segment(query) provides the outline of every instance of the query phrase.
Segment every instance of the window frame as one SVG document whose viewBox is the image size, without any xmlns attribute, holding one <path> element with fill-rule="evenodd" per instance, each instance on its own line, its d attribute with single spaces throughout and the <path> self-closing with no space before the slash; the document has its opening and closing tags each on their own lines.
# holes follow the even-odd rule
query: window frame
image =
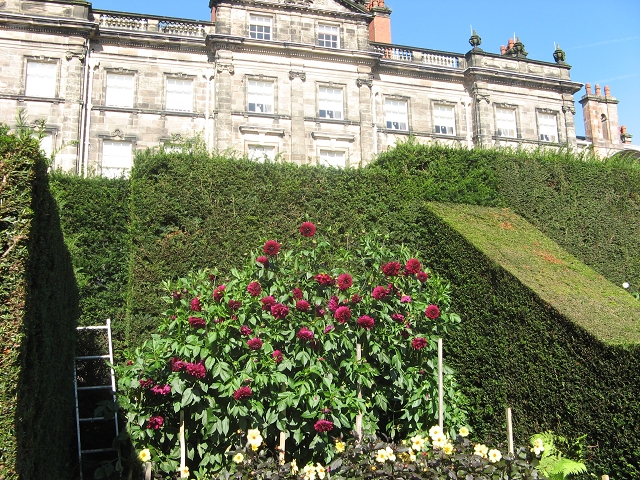
<svg viewBox="0 0 640 480">
<path fill-rule="evenodd" d="M 317 25 L 316 41 L 316 45 L 326 48 L 337 49 L 341 49 L 341 40 L 342 26 L 338 24 L 327 23 L 319 22 Z M 326 33 L 320 30 L 323 29 L 331 29 L 329 30 L 337 29 L 337 34 L 333 33 Z M 331 39 L 324 38 L 325 35 L 330 35 L 335 36 L 335 39 L 331 38 Z M 331 45 L 326 45 L 328 41 Z M 321 35 L 324 37 L 321 40 Z M 333 45 L 335 42 L 335 46 Z"/>
<path fill-rule="evenodd" d="M 458 132 L 457 127 L 457 119 L 456 104 L 451 102 L 443 101 L 432 101 L 432 110 L 433 132 L 436 135 L 446 137 L 456 137 Z M 451 112 L 451 117 L 446 117 L 436 113 L 444 110 L 441 109 L 446 109 Z M 442 126 L 446 129 L 451 128 L 451 133 L 447 132 L 438 131 L 438 129 L 442 130 Z M 448 120 L 443 123 L 442 119 Z"/>
<path fill-rule="evenodd" d="M 274 144 L 255 142 L 246 142 L 246 154 L 249 159 L 258 163 L 275 162 L 278 154 L 278 145 Z M 252 155 L 252 150 L 256 152 L 261 149 L 263 153 L 262 156 Z M 269 155 L 262 150 L 267 149 L 272 150 L 273 155 Z"/>
<path fill-rule="evenodd" d="M 135 148 L 134 142 L 126 139 L 122 140 L 117 140 L 109 138 L 103 138 L 102 143 L 100 165 L 100 173 L 102 177 L 111 178 L 117 178 L 121 175 L 127 176 L 131 170 L 133 163 Z M 109 166 L 105 167 L 105 158 L 107 158 L 105 154 L 105 148 L 107 145 L 112 146 L 117 145 L 129 145 L 129 151 L 128 166 L 121 167 L 119 166 Z M 120 158 L 113 155 L 109 155 L 108 158 Z M 109 174 L 106 172 L 112 172 Z"/>
<path fill-rule="evenodd" d="M 246 76 L 246 94 L 245 111 L 252 114 L 265 115 L 276 115 L 276 94 L 277 78 L 267 77 Z M 270 98 L 267 99 L 271 101 L 270 107 L 270 111 L 261 111 L 256 107 L 259 105 L 270 105 L 264 102 L 260 103 L 254 100 L 260 99 L 260 96 L 264 93 L 259 91 L 252 91 L 251 87 L 252 83 L 256 85 L 261 84 L 270 84 L 271 86 Z M 253 103 L 254 107 L 253 111 L 251 108 L 251 103 Z M 252 98 L 255 102 L 251 102 Z"/>
<path fill-rule="evenodd" d="M 165 92 L 164 111 L 169 112 L 188 113 L 192 113 L 196 110 L 194 108 L 195 92 L 195 76 L 183 75 L 165 74 Z M 178 82 L 189 82 L 191 86 L 190 97 L 190 102 L 189 109 L 176 108 L 170 108 L 170 102 L 172 107 L 174 103 L 177 103 L 176 99 L 170 99 L 170 94 L 173 91 L 169 88 L 170 82 Z M 183 92 L 173 94 L 183 95 L 185 93 Z"/>
<path fill-rule="evenodd" d="M 410 99 L 406 97 L 394 96 L 390 95 L 384 97 L 384 129 L 396 132 L 410 132 L 410 122 L 409 107 Z M 398 121 L 394 122 L 393 117 L 390 121 L 390 114 L 398 115 L 398 112 L 389 112 L 389 102 L 399 104 L 403 103 L 405 107 L 403 112 L 405 116 L 404 120 L 406 128 L 402 129 L 400 127 L 403 122 Z M 398 128 L 393 127 L 393 123 L 397 123 L 398 124 Z"/>
<path fill-rule="evenodd" d="M 105 98 L 104 103 L 106 107 L 125 108 L 135 108 L 136 102 L 136 84 L 137 76 L 135 71 L 122 70 L 118 69 L 119 70 L 105 70 Z M 109 80 L 110 77 L 131 77 L 131 85 L 130 102 L 127 102 L 127 105 L 121 105 L 115 104 L 116 102 L 109 103 L 110 94 L 109 93 L 110 89 Z"/>
<path fill-rule="evenodd" d="M 546 143 L 559 143 L 560 141 L 559 125 L 558 120 L 558 112 L 552 110 L 542 109 L 538 109 L 536 121 L 538 133 L 538 141 Z M 553 118 L 554 124 L 554 135 L 550 135 L 550 133 L 545 133 L 545 130 L 552 130 L 551 125 L 545 125 L 542 121 L 545 117 L 549 118 Z M 542 136 L 551 136 L 551 139 L 546 139 Z"/>
<path fill-rule="evenodd" d="M 333 120 L 344 121 L 346 117 L 345 106 L 345 86 L 343 85 L 328 84 L 324 83 L 319 83 L 317 86 L 317 118 L 320 118 L 324 120 Z M 340 92 L 339 110 L 340 116 L 339 118 L 334 115 L 339 111 L 335 109 L 331 110 L 328 108 L 322 108 L 324 102 L 328 102 L 323 106 L 331 106 L 331 103 L 338 104 L 337 99 L 331 100 L 332 99 L 323 98 L 323 89 L 329 91 Z M 328 116 L 328 112 L 333 112 L 333 116 Z M 324 110 L 325 115 L 321 114 Z"/>
<path fill-rule="evenodd" d="M 38 98 L 49 98 L 54 99 L 58 98 L 59 84 L 59 59 L 55 58 L 35 57 L 25 57 L 24 90 L 24 96 Z M 39 81 L 34 87 L 29 87 L 35 83 L 29 81 L 30 77 L 30 65 L 51 65 L 53 73 L 52 77 L 45 77 L 51 79 L 53 86 L 47 85 L 45 89 L 41 88 L 42 80 Z M 35 77 L 35 72 L 31 74 L 31 78 Z M 44 89 L 46 92 L 52 94 L 43 94 Z"/>
<path fill-rule="evenodd" d="M 247 23 L 248 27 L 248 37 L 252 39 L 270 41 L 274 39 L 273 36 L 274 28 L 273 26 L 274 20 L 273 16 L 260 13 L 256 13 L 248 12 L 249 18 Z M 253 36 L 252 27 L 256 26 L 257 27 L 266 27 L 268 26 L 259 22 L 253 22 L 251 17 L 262 19 L 269 19 L 268 29 L 269 27 L 269 32 L 265 34 L 265 32 L 255 32 L 256 36 Z M 257 38 L 260 34 L 269 36 L 269 38 Z"/>
<path fill-rule="evenodd" d="M 338 168 L 346 168 L 348 165 L 348 150 L 342 149 L 337 149 L 330 147 L 318 147 L 318 165 L 327 167 Z M 343 161 L 341 165 L 336 165 L 332 163 L 326 163 L 322 161 L 323 153 L 334 154 L 340 154 Z"/>
<path fill-rule="evenodd" d="M 520 138 L 519 134 L 518 123 L 517 106 L 504 104 L 494 104 L 495 108 L 494 112 L 495 116 L 495 136 L 503 138 L 510 138 L 515 139 Z M 501 120 L 499 115 L 499 111 L 506 112 L 510 112 L 512 116 L 513 124 L 513 129 L 514 131 L 513 135 L 506 135 L 502 133 L 502 130 L 510 130 L 507 128 L 501 127 Z"/>
</svg>

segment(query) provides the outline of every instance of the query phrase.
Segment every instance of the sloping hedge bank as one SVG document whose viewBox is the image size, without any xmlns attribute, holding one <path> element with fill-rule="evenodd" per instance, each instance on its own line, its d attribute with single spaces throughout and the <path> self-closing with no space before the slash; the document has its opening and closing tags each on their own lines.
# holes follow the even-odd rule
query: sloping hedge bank
<svg viewBox="0 0 640 480">
<path fill-rule="evenodd" d="M 216 265 L 224 272 L 241 263 L 244 254 L 268 237 L 287 243 L 302 220 L 311 219 L 322 228 L 333 228 L 335 243 L 346 244 L 366 230 L 377 229 L 423 254 L 436 247 L 428 241 L 443 224 L 424 209 L 424 200 L 512 207 L 558 242 L 616 284 L 640 278 L 640 170 L 582 161 L 565 155 L 530 154 L 417 146 L 408 142 L 381 156 L 376 165 L 365 169 L 341 171 L 291 165 L 257 164 L 244 160 L 177 154 L 144 154 L 139 157 L 128 188 L 127 181 L 96 181 L 88 188 L 84 180 L 54 177 L 56 195 L 74 208 L 62 208 L 65 234 L 88 240 L 73 242 L 74 264 L 81 267 L 87 285 L 100 285 L 105 294 L 102 306 L 92 295 L 93 311 L 116 311 L 117 347 L 139 343 L 156 325 L 155 317 L 163 307 L 157 298 L 161 281 L 201 267 Z M 461 356 L 468 341 L 500 350 L 504 340 L 492 344 L 486 335 L 499 330 L 505 307 L 514 323 L 536 326 L 523 336 L 537 356 L 510 357 L 522 364 L 505 380 L 491 376 L 496 372 L 469 353 L 469 363 L 459 364 L 478 410 L 473 425 L 481 432 L 498 432 L 502 424 L 500 413 L 507 397 L 527 400 L 530 391 L 550 399 L 552 409 L 538 418 L 539 410 L 521 412 L 519 435 L 550 427 L 572 437 L 588 432 L 590 445 L 600 442 L 602 422 L 596 420 L 597 430 L 585 431 L 584 425 L 563 408 L 562 396 L 565 388 L 575 388 L 580 402 L 606 393 L 588 390 L 591 385 L 614 381 L 605 377 L 621 355 L 587 334 L 566 333 L 550 337 L 533 334 L 548 325 L 537 317 L 544 314 L 552 321 L 559 315 L 509 276 L 495 291 L 479 285 L 464 291 L 480 303 L 464 308 L 469 335 L 454 354 Z M 562 371 L 575 372 L 573 364 L 581 359 L 568 353 L 577 348 L 586 351 L 602 348 L 605 370 L 588 369 L 579 375 L 603 375 L 597 383 L 569 384 Z M 594 449 L 592 464 L 602 473 L 618 474 L 618 479 L 635 472 L 629 448 L 617 450 Z M 543 339 L 563 351 L 538 391 L 531 388 L 528 364 L 545 359 L 549 345 Z M 484 284 L 505 273 L 469 246 L 469 256 L 458 240 L 460 262 L 469 262 L 470 271 L 481 271 Z M 93 248 L 93 225 L 110 225 L 118 234 L 101 233 L 101 248 Z M 456 283 L 470 280 L 457 275 L 454 265 L 437 268 Z M 82 205 L 92 199 L 103 198 L 106 209 L 89 209 Z M 498 403 L 483 402 L 479 384 L 499 392 L 487 398 Z M 630 396 L 621 396 L 617 400 L 625 413 L 633 404 Z M 631 445 L 640 441 L 638 432 L 625 431 Z M 633 395 L 638 395 L 637 385 L 624 381 Z M 631 419 L 622 413 L 616 424 Z M 90 320 L 85 306 L 82 323 Z M 122 299 L 126 277 L 126 307 Z M 130 195 L 129 202 L 117 203 Z"/>
<path fill-rule="evenodd" d="M 0 295 L 0 472 L 0 479 L 71 478 L 75 453 L 73 448 L 74 430 L 73 361 L 78 298 L 70 257 L 61 232 L 56 204 L 49 192 L 46 160 L 39 150 L 39 143 L 27 135 L 17 136 L 8 134 L 6 128 L 0 127 Z"/>
</svg>

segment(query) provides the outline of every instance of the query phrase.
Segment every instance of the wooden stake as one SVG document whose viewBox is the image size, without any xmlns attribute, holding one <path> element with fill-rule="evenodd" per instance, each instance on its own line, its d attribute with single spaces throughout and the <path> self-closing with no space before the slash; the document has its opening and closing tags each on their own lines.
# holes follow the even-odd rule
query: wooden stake
<svg viewBox="0 0 640 480">
<path fill-rule="evenodd" d="M 147 480 L 151 480 L 152 469 L 152 465 L 151 462 L 146 462 L 145 467 L 145 474 L 144 479 Z"/>
<path fill-rule="evenodd" d="M 280 450 L 279 455 L 279 459 L 281 464 L 284 464 L 285 460 L 285 455 L 286 437 L 286 433 L 282 431 L 280 432 L 279 443 Z"/>
<path fill-rule="evenodd" d="M 180 439 L 180 467 L 182 472 L 186 464 L 186 444 L 185 440 L 184 417 L 184 412 L 182 409 L 180 412 L 180 429 L 179 433 Z"/>
<path fill-rule="evenodd" d="M 356 433 L 358 437 L 358 441 L 361 442 L 362 440 L 362 424 L 363 416 L 361 412 L 356 418 Z M 362 348 L 361 344 L 356 344 L 356 359 L 359 364 L 362 357 Z M 361 399 L 362 397 L 362 391 L 360 385 L 358 388 L 358 398 Z"/>
<path fill-rule="evenodd" d="M 610 480 L 610 479 L 609 475 L 605 475 L 607 474 L 603 475 L 602 476 L 602 480 Z"/>
<path fill-rule="evenodd" d="M 439 408 L 438 413 L 439 425 L 442 431 L 444 428 L 444 396 L 443 373 L 443 342 L 442 338 L 438 338 L 438 376 L 439 388 L 438 386 Z"/>
<path fill-rule="evenodd" d="M 510 454 L 514 454 L 514 446 L 513 431 L 512 412 L 511 408 L 506 408 L 507 425 L 508 445 L 508 450 Z"/>
</svg>

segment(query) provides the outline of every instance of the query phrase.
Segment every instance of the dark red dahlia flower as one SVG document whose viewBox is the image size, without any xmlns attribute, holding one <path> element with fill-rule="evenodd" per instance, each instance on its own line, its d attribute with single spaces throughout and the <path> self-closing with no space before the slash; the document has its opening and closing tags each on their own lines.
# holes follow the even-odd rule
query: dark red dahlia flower
<svg viewBox="0 0 640 480">
<path fill-rule="evenodd" d="M 417 337 L 412 340 L 412 347 L 417 350 L 423 349 L 427 344 L 427 340 L 425 338 L 421 337 Z"/>
<path fill-rule="evenodd" d="M 247 397 L 251 396 L 252 392 L 251 388 L 248 386 L 243 386 L 238 389 L 234 391 L 233 396 L 235 400 L 240 400 Z"/>
<path fill-rule="evenodd" d="M 302 236 L 309 238 L 310 238 L 314 236 L 316 232 L 316 227 L 313 223 L 309 222 L 305 222 L 300 226 L 299 230 Z"/>
<path fill-rule="evenodd" d="M 261 264 L 265 267 L 268 267 L 269 262 L 267 257 L 265 256 L 259 256 L 258 258 L 257 256 L 256 262 L 257 262 Z"/>
<path fill-rule="evenodd" d="M 313 340 L 314 336 L 313 332 L 306 327 L 302 327 L 296 335 L 300 340 L 309 341 Z"/>
<path fill-rule="evenodd" d="M 351 318 L 351 312 L 349 308 L 345 306 L 341 306 L 336 309 L 336 310 L 334 314 L 334 318 L 340 323 L 343 324 L 348 320 Z"/>
<path fill-rule="evenodd" d="M 170 393 L 171 391 L 171 386 L 167 384 L 161 386 L 160 385 L 156 385 L 151 388 L 151 390 L 154 394 L 159 395 L 166 395 Z"/>
<path fill-rule="evenodd" d="M 237 300 L 230 299 L 228 303 L 228 307 L 232 310 L 238 310 L 241 306 L 241 301 Z"/>
<path fill-rule="evenodd" d="M 386 263 L 382 267 L 382 271 L 385 276 L 397 276 L 400 271 L 401 267 L 401 266 L 398 262 L 394 261 Z"/>
<path fill-rule="evenodd" d="M 190 375 L 196 378 L 204 378 L 206 375 L 206 370 L 202 362 L 197 363 L 187 363 L 186 368 L 186 372 Z"/>
<path fill-rule="evenodd" d="M 180 360 L 176 358 L 171 358 L 170 362 L 171 364 L 171 370 L 174 372 L 179 372 L 185 369 L 187 365 L 187 362 Z"/>
<path fill-rule="evenodd" d="M 326 420 L 322 419 L 317 421 L 314 425 L 314 429 L 319 433 L 331 431 L 332 430 L 334 425 L 333 422 Z"/>
<path fill-rule="evenodd" d="M 164 422 L 164 418 L 161 416 L 153 416 L 148 420 L 147 424 L 147 428 L 150 429 L 158 430 L 162 427 Z"/>
<path fill-rule="evenodd" d="M 259 350 L 262 348 L 263 344 L 262 340 L 260 338 L 254 337 L 256 338 L 249 339 L 247 343 L 250 349 L 253 350 Z"/>
<path fill-rule="evenodd" d="M 140 379 L 139 382 L 140 386 L 143 388 L 150 388 L 153 384 L 154 383 L 152 379 L 148 379 L 144 380 Z"/>
<path fill-rule="evenodd" d="M 395 313 L 391 315 L 392 320 L 397 321 L 395 322 L 403 323 L 405 319 L 404 315 L 397 313 Z"/>
<path fill-rule="evenodd" d="M 247 291 L 249 292 L 251 296 L 255 297 L 259 296 L 262 291 L 262 288 L 259 282 L 255 281 L 251 281 L 247 287 Z"/>
<path fill-rule="evenodd" d="M 325 273 L 320 273 L 322 274 L 318 274 L 314 277 L 316 281 L 320 284 L 324 286 L 331 286 L 335 285 L 335 281 L 330 275 Z"/>
<path fill-rule="evenodd" d="M 286 317 L 289 313 L 289 309 L 287 306 L 278 303 L 278 304 L 273 305 L 271 308 L 271 314 L 278 320 L 286 318 Z"/>
<path fill-rule="evenodd" d="M 240 329 L 240 333 L 243 335 L 249 335 L 253 332 L 252 331 L 247 325 L 243 325 Z"/>
<path fill-rule="evenodd" d="M 173 299 L 177 301 L 178 301 L 182 298 L 182 294 L 180 292 L 176 291 L 175 290 L 172 294 Z"/>
<path fill-rule="evenodd" d="M 197 297 L 196 297 L 192 299 L 190 303 L 190 307 L 192 311 L 201 311 L 202 306 L 199 298 Z"/>
<path fill-rule="evenodd" d="M 332 313 L 336 313 L 335 312 L 339 306 L 340 306 L 338 297 L 336 296 L 332 296 L 328 304 L 328 308 Z"/>
<path fill-rule="evenodd" d="M 270 256 L 274 256 L 278 254 L 280 250 L 280 245 L 277 241 L 273 240 L 268 240 L 264 245 L 263 250 L 266 255 Z"/>
<path fill-rule="evenodd" d="M 427 307 L 425 311 L 425 316 L 426 314 L 427 318 L 432 319 L 432 320 L 438 318 L 440 315 L 440 309 L 435 305 L 432 304 Z"/>
<path fill-rule="evenodd" d="M 422 283 L 425 283 L 428 279 L 429 277 L 427 273 L 423 271 L 419 271 L 417 275 L 417 279 Z"/>
<path fill-rule="evenodd" d="M 357 321 L 358 325 L 365 329 L 370 330 L 374 325 L 374 319 L 366 315 L 359 317 Z"/>
<path fill-rule="evenodd" d="M 213 296 L 214 300 L 220 302 L 224 295 L 224 291 L 226 290 L 226 285 L 221 285 L 214 289 Z"/>
<path fill-rule="evenodd" d="M 300 311 L 301 312 L 308 312 L 310 308 L 310 306 L 309 302 L 303 299 L 297 301 L 295 306 L 296 310 Z"/>
<path fill-rule="evenodd" d="M 421 264 L 419 260 L 414 258 L 410 258 L 407 262 L 405 266 L 405 270 L 407 274 L 416 274 L 420 272 L 421 270 Z"/>
<path fill-rule="evenodd" d="M 354 294 L 351 298 L 351 303 L 353 304 L 357 304 L 361 302 L 362 301 L 362 297 L 360 295 L 356 294 Z"/>
<path fill-rule="evenodd" d="M 351 276 L 347 273 L 339 275 L 337 281 L 337 282 L 339 290 L 343 291 L 349 289 L 353 284 L 353 280 Z"/>
<path fill-rule="evenodd" d="M 326 334 L 334 330 L 336 328 L 332 325 L 327 325 L 324 330 L 324 334 Z"/>
<path fill-rule="evenodd" d="M 274 350 L 272 354 L 272 358 L 274 359 L 275 363 L 279 363 L 282 362 L 283 358 L 283 353 L 279 350 Z"/>
<path fill-rule="evenodd" d="M 191 327 L 195 329 L 204 328 L 206 327 L 206 323 L 204 319 L 197 317 L 190 317 L 189 316 L 188 321 Z"/>
<path fill-rule="evenodd" d="M 273 296 L 266 296 L 268 297 L 263 297 L 260 301 L 262 304 L 262 309 L 266 311 L 271 311 L 271 308 L 276 304 L 275 300 Z"/>
<path fill-rule="evenodd" d="M 299 288 L 294 288 L 291 293 L 292 293 L 293 297 L 295 300 L 299 300 L 303 299 L 303 291 Z"/>
<path fill-rule="evenodd" d="M 382 286 L 378 286 L 373 289 L 372 293 L 372 297 L 377 300 L 381 300 L 385 298 L 388 294 L 388 292 L 386 288 Z"/>
</svg>

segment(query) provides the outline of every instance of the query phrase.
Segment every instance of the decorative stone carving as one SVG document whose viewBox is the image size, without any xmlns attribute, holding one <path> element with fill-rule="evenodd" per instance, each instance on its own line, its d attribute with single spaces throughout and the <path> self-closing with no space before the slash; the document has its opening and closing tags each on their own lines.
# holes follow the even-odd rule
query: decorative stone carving
<svg viewBox="0 0 640 480">
<path fill-rule="evenodd" d="M 475 92 L 475 99 L 477 103 L 482 103 L 480 102 L 485 101 L 488 105 L 490 102 L 490 95 L 488 94 L 483 94 Z"/>
<path fill-rule="evenodd" d="M 373 86 L 373 76 L 367 76 L 369 77 L 359 78 L 356 81 L 356 83 L 359 88 L 365 85 L 369 87 L 371 89 Z"/>
<path fill-rule="evenodd" d="M 479 47 L 482 43 L 481 37 L 477 34 L 476 30 L 473 30 L 473 33 L 469 40 L 470 45 L 473 47 L 472 51 L 478 52 L 482 52 L 483 50 Z"/>
<path fill-rule="evenodd" d="M 554 59 L 558 64 L 562 65 L 566 65 L 565 61 L 566 59 L 566 55 L 564 51 L 560 48 L 560 45 L 557 45 L 556 49 L 553 54 Z"/>
<path fill-rule="evenodd" d="M 306 73 L 304 72 L 294 71 L 290 71 L 289 74 L 289 79 L 293 81 L 295 78 L 299 78 L 302 82 L 305 82 L 306 80 Z"/>
<path fill-rule="evenodd" d="M 234 65 L 230 63 L 223 63 L 219 62 L 217 63 L 216 64 L 216 70 L 218 73 L 222 73 L 225 71 L 232 75 L 234 74 Z"/>
<path fill-rule="evenodd" d="M 562 108 L 563 113 L 565 113 L 569 112 L 574 115 L 576 114 L 576 111 L 575 106 L 571 105 L 563 105 Z"/>
</svg>

